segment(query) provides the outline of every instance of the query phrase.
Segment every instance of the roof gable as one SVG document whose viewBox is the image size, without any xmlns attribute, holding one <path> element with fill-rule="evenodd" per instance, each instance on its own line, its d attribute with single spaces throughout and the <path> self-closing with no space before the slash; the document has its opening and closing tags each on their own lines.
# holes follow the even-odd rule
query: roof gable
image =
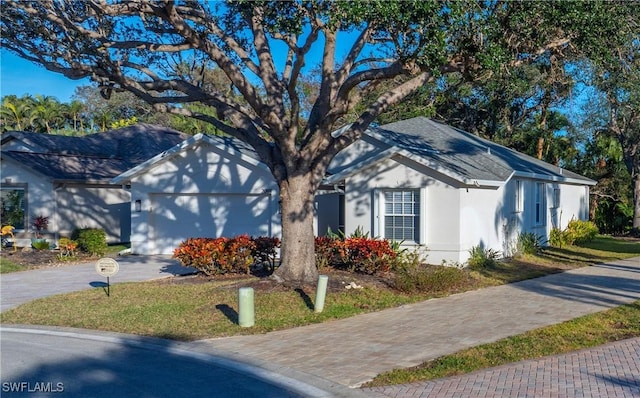
<svg viewBox="0 0 640 398">
<path fill-rule="evenodd" d="M 469 133 L 424 117 L 417 117 L 367 129 L 365 134 L 379 141 L 381 145 L 389 146 L 387 150 L 414 160 L 467 185 L 500 186 L 514 175 L 518 175 L 540 179 L 594 185 L 595 181 L 529 156 Z M 364 161 L 361 168 L 350 168 L 328 178 L 327 182 L 333 183 L 370 165 L 370 162 Z"/>
<path fill-rule="evenodd" d="M 254 166 L 262 168 L 268 171 L 268 167 L 261 161 L 253 149 L 247 144 L 239 140 L 230 137 L 214 136 L 205 135 L 200 133 L 145 161 L 113 178 L 112 182 L 120 184 L 130 180 L 163 162 L 165 162 L 180 154 L 190 150 L 199 145 L 209 145 L 217 148 L 222 152 Z"/>
</svg>

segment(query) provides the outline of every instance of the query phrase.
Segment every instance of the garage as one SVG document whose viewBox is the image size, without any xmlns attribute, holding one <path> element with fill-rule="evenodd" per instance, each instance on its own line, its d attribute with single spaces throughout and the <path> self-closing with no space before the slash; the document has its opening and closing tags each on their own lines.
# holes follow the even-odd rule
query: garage
<svg viewBox="0 0 640 398">
<path fill-rule="evenodd" d="M 148 195 L 150 199 L 149 220 L 150 229 L 149 234 L 152 252 L 160 254 L 171 254 L 180 243 L 188 238 L 195 237 L 230 237 L 242 234 L 247 234 L 251 236 L 271 236 L 273 232 L 271 201 L 271 195 L 266 193 L 262 194 L 168 194 L 157 193 Z"/>
<path fill-rule="evenodd" d="M 281 232 L 278 187 L 269 169 L 247 145 L 229 137 L 210 136 L 199 134 L 120 175 L 112 181 L 127 187 L 131 196 L 131 253 L 144 255 L 171 254 L 185 239 L 199 237 L 231 237 L 240 235 L 280 237 Z"/>
</svg>

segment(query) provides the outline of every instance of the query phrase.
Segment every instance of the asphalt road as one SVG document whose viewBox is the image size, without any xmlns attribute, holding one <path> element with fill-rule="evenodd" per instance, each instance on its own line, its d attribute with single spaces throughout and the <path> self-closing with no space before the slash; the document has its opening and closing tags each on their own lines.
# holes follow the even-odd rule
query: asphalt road
<svg viewBox="0 0 640 398">
<path fill-rule="evenodd" d="M 0 335 L 1 353 L 1 397 L 21 396 L 38 397 L 81 397 L 85 398 L 118 397 L 279 397 L 327 397 L 331 395 L 315 387 L 261 368 L 181 348 L 178 343 L 158 339 L 132 338 L 125 339 L 108 335 L 98 335 L 28 329 L 2 328 Z"/>
</svg>

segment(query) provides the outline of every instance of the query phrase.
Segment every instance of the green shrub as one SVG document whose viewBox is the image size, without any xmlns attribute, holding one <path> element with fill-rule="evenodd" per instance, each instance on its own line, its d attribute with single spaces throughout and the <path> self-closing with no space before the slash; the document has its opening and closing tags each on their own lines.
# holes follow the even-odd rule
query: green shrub
<svg viewBox="0 0 640 398">
<path fill-rule="evenodd" d="M 564 246 L 568 245 L 568 234 L 564 231 L 554 227 L 550 232 L 549 244 L 554 247 L 562 248 Z"/>
<path fill-rule="evenodd" d="M 468 266 L 473 269 L 489 268 L 494 266 L 499 256 L 499 252 L 492 249 L 483 249 L 480 245 L 472 247 L 470 251 L 470 257 L 467 262 Z"/>
<path fill-rule="evenodd" d="M 565 232 L 567 235 L 567 240 L 568 244 L 571 244 L 587 242 L 592 240 L 596 237 L 598 233 L 598 229 L 594 222 L 572 219 L 568 224 Z"/>
<path fill-rule="evenodd" d="M 72 239 L 77 241 L 78 247 L 81 251 L 88 253 L 94 256 L 101 256 L 105 254 L 108 247 L 106 239 L 106 235 L 105 230 L 93 228 L 84 228 L 80 229 L 76 229 L 72 234 Z"/>
<path fill-rule="evenodd" d="M 530 255 L 537 254 L 541 250 L 542 246 L 542 237 L 539 236 L 531 232 L 523 232 L 518 235 L 516 246 L 516 253 L 521 255 L 526 254 Z"/>
<path fill-rule="evenodd" d="M 36 250 L 48 250 L 50 247 L 50 243 L 46 240 L 41 239 L 37 239 L 32 241 L 32 247 Z"/>
</svg>

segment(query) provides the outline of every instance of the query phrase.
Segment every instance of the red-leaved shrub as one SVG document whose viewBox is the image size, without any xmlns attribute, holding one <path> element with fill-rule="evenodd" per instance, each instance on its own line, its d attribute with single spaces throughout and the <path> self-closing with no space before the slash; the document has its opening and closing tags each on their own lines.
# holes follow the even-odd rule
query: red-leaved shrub
<svg viewBox="0 0 640 398">
<path fill-rule="evenodd" d="M 392 261 L 395 258 L 396 254 L 387 240 L 374 239 L 363 237 L 356 237 L 352 238 L 347 238 L 344 242 L 346 247 L 347 259 L 347 268 L 359 273 L 371 274 L 387 272 L 391 269 Z"/>
<path fill-rule="evenodd" d="M 229 273 L 249 273 L 251 265 L 258 263 L 262 264 L 267 263 L 271 272 L 275 267 L 277 253 L 276 249 L 280 247 L 280 239 L 273 237 L 263 237 L 251 238 L 247 235 L 240 235 L 232 238 L 190 238 L 183 242 L 174 250 L 173 257 L 179 260 L 182 265 L 194 267 L 205 274 L 210 276 Z M 396 254 L 387 240 L 375 239 L 364 237 L 351 237 L 344 239 L 325 236 L 315 238 L 315 244 L 316 262 L 319 269 L 330 267 L 361 273 L 371 274 L 388 272 L 393 264 Z"/>
<path fill-rule="evenodd" d="M 210 276 L 219 274 L 232 273 L 243 273 L 248 274 L 251 266 L 254 261 L 252 253 L 255 248 L 253 240 L 247 235 L 242 235 L 232 238 L 190 238 L 183 242 L 174 250 L 173 257 L 179 260 L 182 265 L 194 267 L 205 274 Z"/>
<path fill-rule="evenodd" d="M 388 272 L 390 270 L 396 255 L 388 240 L 375 239 L 364 237 L 350 237 L 343 240 L 342 239 L 326 236 L 315 238 L 315 243 L 316 261 L 319 268 L 331 267 L 360 273 L 371 274 Z"/>
</svg>

